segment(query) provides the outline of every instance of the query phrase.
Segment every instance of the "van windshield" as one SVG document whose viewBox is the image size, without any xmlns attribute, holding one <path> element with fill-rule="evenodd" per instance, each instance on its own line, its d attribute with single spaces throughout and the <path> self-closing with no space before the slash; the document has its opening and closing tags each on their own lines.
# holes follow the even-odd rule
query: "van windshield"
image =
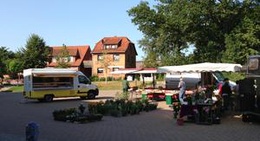
<svg viewBox="0 0 260 141">
<path fill-rule="evenodd" d="M 222 73 L 220 72 L 213 72 L 213 73 L 219 82 L 224 80 L 224 77 Z"/>
</svg>

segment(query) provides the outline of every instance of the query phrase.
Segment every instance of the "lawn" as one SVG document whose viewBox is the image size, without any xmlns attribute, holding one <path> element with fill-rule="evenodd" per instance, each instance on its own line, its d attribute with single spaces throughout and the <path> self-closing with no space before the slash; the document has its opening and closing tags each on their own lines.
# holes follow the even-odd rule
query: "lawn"
<svg viewBox="0 0 260 141">
<path fill-rule="evenodd" d="M 122 82 L 120 81 L 106 81 L 108 82 L 102 81 L 94 81 L 96 82 L 92 82 L 92 83 L 97 85 L 100 91 L 101 90 L 121 90 L 122 88 Z M 11 87 L 12 92 L 22 92 L 23 90 L 23 85 L 21 86 L 15 86 Z M 138 81 L 139 82 L 131 81 L 133 82 L 129 82 L 130 87 L 138 86 L 139 88 L 142 84 L 142 82 Z M 149 85 L 149 83 L 145 83 L 147 84 L 148 87 Z"/>
<path fill-rule="evenodd" d="M 122 82 L 120 81 L 110 81 L 106 82 L 102 81 L 95 81 L 97 82 L 92 82 L 92 83 L 97 85 L 100 91 L 101 90 L 121 90 L 122 88 Z M 12 90 L 14 92 L 22 92 L 23 90 L 23 86 L 14 86 L 9 90 Z M 136 85 L 135 82 L 130 82 L 130 86 L 132 86 L 130 87 L 138 85 L 139 87 L 140 83 L 139 81 Z"/>
</svg>

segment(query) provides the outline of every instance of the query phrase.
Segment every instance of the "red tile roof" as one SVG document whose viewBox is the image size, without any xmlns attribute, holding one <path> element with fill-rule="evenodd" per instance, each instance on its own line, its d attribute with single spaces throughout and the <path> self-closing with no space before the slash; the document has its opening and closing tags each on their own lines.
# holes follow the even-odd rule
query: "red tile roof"
<svg viewBox="0 0 260 141">
<path fill-rule="evenodd" d="M 76 58 L 75 62 L 73 62 L 69 63 L 71 67 L 78 67 L 84 62 L 82 61 L 86 61 L 86 59 L 87 58 L 88 58 L 87 60 L 91 60 L 91 53 L 90 55 L 91 50 L 89 45 L 84 45 L 86 46 L 66 46 L 67 50 L 69 51 L 69 55 L 75 57 L 76 57 Z M 54 47 L 50 47 L 51 53 L 51 57 L 56 57 L 58 55 L 62 48 L 62 46 L 52 46 Z M 57 62 L 52 62 L 46 66 L 50 67 L 54 67 L 58 65 Z M 85 55 L 89 56 L 89 57 L 85 57 L 87 56 Z"/>
<path fill-rule="evenodd" d="M 92 52 L 93 54 L 97 54 L 102 53 L 102 52 L 104 49 L 104 45 L 118 45 L 118 47 L 116 48 L 106 49 L 107 53 L 125 53 L 128 48 L 133 47 L 137 55 L 137 52 L 136 52 L 134 44 L 126 37 L 120 37 L 114 36 L 116 37 L 104 37 L 103 39 L 96 43 L 96 45 L 93 50 Z"/>
<path fill-rule="evenodd" d="M 106 38 L 102 39 L 103 44 L 108 45 L 119 44 L 122 39 L 123 38 L 110 37 L 112 38 Z"/>
</svg>

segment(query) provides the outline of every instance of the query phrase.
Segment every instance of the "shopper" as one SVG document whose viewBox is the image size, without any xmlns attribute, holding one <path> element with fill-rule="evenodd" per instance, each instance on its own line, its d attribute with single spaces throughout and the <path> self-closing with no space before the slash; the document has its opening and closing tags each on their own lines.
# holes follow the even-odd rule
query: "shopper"
<svg viewBox="0 0 260 141">
<path fill-rule="evenodd" d="M 179 100 L 181 103 L 182 105 L 184 102 L 185 98 L 186 84 L 183 80 L 182 76 L 180 79 L 180 81 L 178 85 L 179 91 L 180 89 L 179 94 Z"/>
<path fill-rule="evenodd" d="M 232 92 L 231 88 L 229 84 L 229 79 L 227 78 L 224 79 L 224 84 L 222 86 L 221 90 L 223 101 L 224 110 L 228 110 L 229 107 L 231 103 L 231 96 Z"/>
<path fill-rule="evenodd" d="M 125 76 L 122 82 L 123 92 L 124 93 L 128 92 L 129 86 L 129 82 L 128 82 L 126 77 Z"/>
</svg>

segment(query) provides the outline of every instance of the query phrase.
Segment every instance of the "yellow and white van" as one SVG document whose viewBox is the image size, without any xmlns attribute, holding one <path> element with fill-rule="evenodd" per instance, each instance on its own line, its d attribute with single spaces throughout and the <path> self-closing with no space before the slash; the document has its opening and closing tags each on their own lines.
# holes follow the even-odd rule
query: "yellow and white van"
<svg viewBox="0 0 260 141">
<path fill-rule="evenodd" d="M 99 94 L 99 90 L 97 86 L 91 83 L 91 82 L 88 77 L 85 76 L 82 72 L 70 69 L 52 68 L 33 68 L 29 69 L 25 69 L 23 72 L 24 80 L 24 97 L 30 99 L 37 99 L 40 101 L 48 101 L 48 102 L 53 100 L 53 98 L 64 97 L 79 97 L 83 99 L 90 98 L 88 99 L 93 99 Z"/>
</svg>

